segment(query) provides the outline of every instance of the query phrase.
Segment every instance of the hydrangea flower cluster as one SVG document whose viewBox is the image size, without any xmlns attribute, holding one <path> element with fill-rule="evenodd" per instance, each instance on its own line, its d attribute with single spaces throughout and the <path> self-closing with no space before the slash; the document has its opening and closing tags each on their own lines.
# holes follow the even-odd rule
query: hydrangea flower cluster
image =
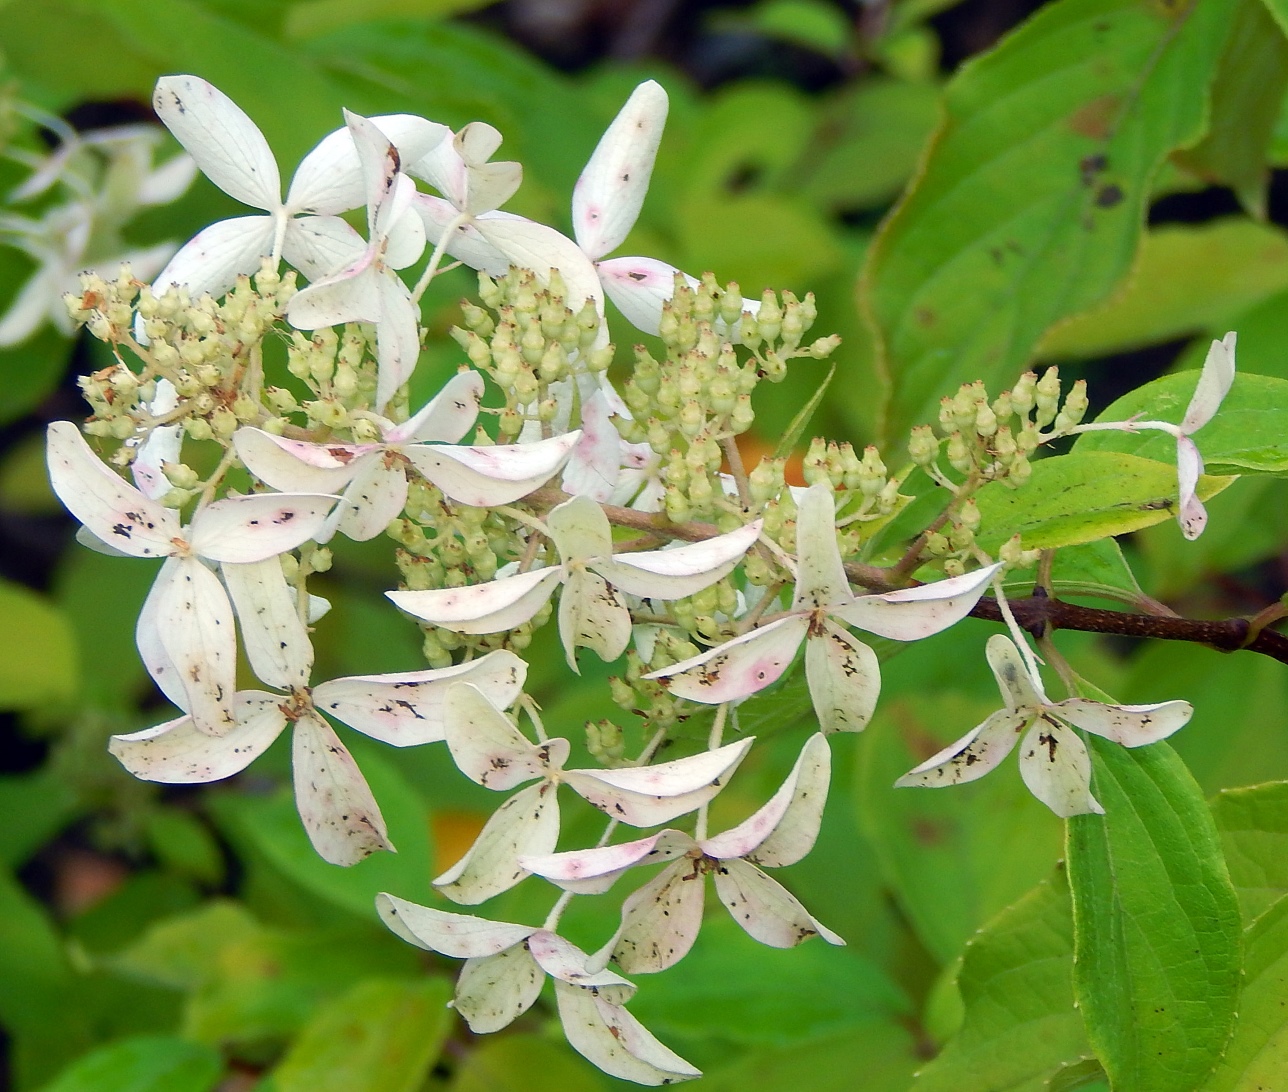
<svg viewBox="0 0 1288 1092">
<path fill-rule="evenodd" d="M 494 160 L 502 135 L 478 121 L 457 130 L 414 116 L 346 117 L 301 163 L 283 199 L 278 165 L 256 125 L 220 91 L 193 75 L 160 80 L 155 110 L 209 180 L 257 212 L 212 224 L 176 252 L 154 283 L 85 276 L 69 313 L 138 367 L 120 364 L 83 380 L 97 451 L 70 422 L 49 427 L 50 480 L 93 548 L 164 561 L 136 627 L 140 658 L 181 716 L 111 740 L 111 752 L 140 779 L 195 784 L 237 775 L 290 726 L 296 805 L 314 848 L 337 866 L 392 848 L 379 805 L 331 721 L 398 748 L 442 743 L 465 777 L 506 796 L 463 857 L 434 881 L 443 898 L 472 907 L 536 875 L 560 891 L 541 925 L 500 922 L 381 895 L 378 912 L 408 942 L 465 961 L 454 1004 L 475 1032 L 500 1030 L 534 1005 L 548 975 L 569 1042 L 609 1074 L 657 1085 L 700 1075 L 630 1016 L 631 974 L 658 973 L 682 959 L 699 938 L 706 874 L 738 924 L 763 944 L 789 948 L 811 937 L 845 943 L 764 870 L 795 863 L 814 846 L 828 790 L 832 734 L 864 729 L 880 695 L 879 657 L 854 631 L 907 642 L 933 635 L 963 619 L 1016 556 L 989 557 L 973 542 L 980 514 L 968 499 L 908 563 L 879 571 L 847 561 L 902 508 L 901 479 L 917 465 L 949 482 L 936 460 L 943 442 L 955 471 L 1021 484 L 1038 441 L 1076 430 L 1087 403 L 1078 387 L 1059 405 L 1059 380 L 1026 378 L 998 404 L 971 388 L 944 405 L 942 439 L 914 431 L 909 468 L 891 477 L 876 450 L 815 442 L 806 459 L 807 488 L 787 487 L 780 458 L 745 469 L 735 438 L 753 424 L 752 396 L 761 382 L 781 379 L 790 359 L 828 357 L 837 339 L 807 341 L 814 300 L 766 292 L 759 300 L 645 257 L 607 257 L 624 243 L 642 207 L 668 108 L 661 86 L 642 83 L 609 127 L 578 181 L 572 201 L 573 238 L 500 209 L 522 182 L 519 164 Z M 1189 718 L 1184 702 L 1132 708 L 1046 698 L 1022 634 L 988 644 L 1007 707 L 901 783 L 935 785 L 979 777 L 1020 741 L 1024 779 L 1060 815 L 1097 811 L 1077 726 L 1133 746 L 1163 737 Z M 403 585 L 387 597 L 423 630 L 427 670 L 314 681 L 309 627 L 329 606 L 308 585 L 331 565 L 331 542 L 384 535 L 394 539 Z M 727 739 L 739 703 L 783 677 L 803 644 L 805 677 L 819 723 L 780 789 L 740 824 L 708 834 L 708 808 L 756 743 L 750 735 Z M 626 663 L 612 696 L 645 722 L 638 748 L 610 721 L 585 728 L 590 765 L 573 763 L 574 739 L 548 733 L 525 686 L 524 648 L 552 614 L 571 671 L 584 655 Z M 467 302 L 454 336 L 469 362 L 415 413 L 406 394 L 424 335 L 419 299 L 446 255 L 479 270 L 482 307 Z M 565 906 L 654 864 L 665 865 L 624 897 L 618 930 L 591 954 L 558 934 Z M 664 350 L 638 349 L 625 383 L 614 383 L 606 299 Z M 597 808 L 605 823 L 597 846 L 560 849 L 560 806 Z M 1177 431 L 1184 477 L 1193 473 L 1189 436 L 1215 409 L 1207 379 L 1201 404 Z M 683 719 L 711 717 L 705 749 L 673 731 Z M 365 237 L 341 217 L 365 208 Z M 238 649 L 259 685 L 238 680 Z M 285 361 L 273 360 L 269 334 L 286 342 Z M 647 833 L 615 841 L 620 824 Z"/>
</svg>

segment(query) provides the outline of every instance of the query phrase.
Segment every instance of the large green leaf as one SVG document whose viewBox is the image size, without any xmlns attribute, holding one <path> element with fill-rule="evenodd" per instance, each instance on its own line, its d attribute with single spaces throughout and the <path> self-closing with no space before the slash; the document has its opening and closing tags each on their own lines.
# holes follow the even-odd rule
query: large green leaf
<svg viewBox="0 0 1288 1092">
<path fill-rule="evenodd" d="M 1075 816 L 1068 823 L 1068 866 L 1075 918 L 1075 988 L 1091 1041 L 1114 1087 L 1141 1092 L 1193 1092 L 1218 1061 L 1235 1024 L 1241 961 L 1241 934 L 1237 898 L 1227 873 L 1216 829 L 1199 788 L 1179 758 L 1164 742 L 1132 751 L 1093 735 L 1087 742 L 1094 762 L 1093 789 L 1107 814 Z"/>
<path fill-rule="evenodd" d="M 910 425 L 933 419 L 938 399 L 966 381 L 982 378 L 994 388 L 1008 384 L 1028 361 L 1039 338 L 1056 322 L 1102 301 L 1131 267 L 1152 178 L 1167 153 L 1202 136 L 1211 81 L 1230 24 L 1226 5 L 1205 0 L 1145 3 L 1139 0 L 1061 0 L 1044 8 L 994 50 L 964 65 L 946 91 L 947 116 L 918 181 L 870 251 L 863 283 L 864 301 L 880 335 L 882 355 L 895 383 L 886 436 L 895 441 Z"/>
<path fill-rule="evenodd" d="M 1025 548 L 1050 548 L 1081 544 L 1138 530 L 1173 518 L 1178 490 L 1173 438 L 1169 463 L 1136 455 L 1105 451 L 1077 451 L 1035 462 L 1029 483 L 1016 490 L 1003 482 L 988 483 L 976 495 L 982 519 L 978 540 L 984 549 L 993 551 L 1018 532 Z M 1230 484 L 1232 478 L 1204 476 L 1198 483 L 1198 496 L 1205 500 Z"/>
<path fill-rule="evenodd" d="M 966 1014 L 960 1031 L 918 1076 L 913 1092 L 1043 1092 L 1061 1067 L 1089 1055 L 1090 1047 L 1073 999 L 1073 927 L 1068 890 L 1061 870 L 994 918 L 967 943 L 957 980 Z"/>
<path fill-rule="evenodd" d="M 0 580 L 0 617 L 5 620 L 0 632 L 0 710 L 24 709 L 66 702 L 77 690 L 79 663 L 71 626 L 63 612 L 46 598 L 20 585 Z"/>
<path fill-rule="evenodd" d="M 1251 922 L 1288 893 L 1288 780 L 1222 791 L 1212 801 L 1212 810 L 1222 841 L 1229 872 L 1239 898 L 1245 920 Z"/>
<path fill-rule="evenodd" d="M 208 1092 L 218 1083 L 223 1070 L 222 1060 L 218 1052 L 209 1047 L 174 1038 L 138 1037 L 102 1047 L 73 1064 L 41 1092 Z"/>
</svg>

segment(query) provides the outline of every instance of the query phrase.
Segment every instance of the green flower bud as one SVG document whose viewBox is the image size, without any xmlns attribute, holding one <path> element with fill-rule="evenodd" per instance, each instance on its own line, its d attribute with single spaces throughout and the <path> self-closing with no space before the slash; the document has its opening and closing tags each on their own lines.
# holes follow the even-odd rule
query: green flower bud
<svg viewBox="0 0 1288 1092">
<path fill-rule="evenodd" d="M 910 458 L 916 465 L 924 467 L 932 464 L 938 455 L 939 445 L 930 426 L 926 425 L 920 425 L 913 428 L 910 433 L 908 449 Z"/>
</svg>

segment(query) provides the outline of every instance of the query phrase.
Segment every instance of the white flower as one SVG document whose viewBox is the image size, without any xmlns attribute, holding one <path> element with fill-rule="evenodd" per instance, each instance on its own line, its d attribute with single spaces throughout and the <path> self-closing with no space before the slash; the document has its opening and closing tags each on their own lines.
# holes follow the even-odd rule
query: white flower
<svg viewBox="0 0 1288 1092">
<path fill-rule="evenodd" d="M 240 566 L 261 562 L 298 546 L 318 532 L 336 499 L 330 496 L 266 494 L 224 498 L 197 510 L 188 528 L 180 525 L 179 516 L 118 477 L 96 457 L 74 424 L 55 421 L 48 429 L 47 458 L 51 485 L 61 501 L 93 536 L 113 550 L 135 557 L 166 559 L 141 613 L 137 634 L 141 656 L 163 691 L 191 714 L 198 730 L 216 736 L 233 728 L 236 656 L 233 614 L 227 591 L 206 562 L 220 563 L 227 579 L 235 579 Z M 251 629 L 243 616 L 243 633 Z"/>
<path fill-rule="evenodd" d="M 509 889 L 529 874 L 518 858 L 552 853 L 557 843 L 560 825 L 556 790 L 561 783 L 616 820 L 635 826 L 656 826 L 700 807 L 714 797 L 745 755 L 754 737 L 699 755 L 643 767 L 606 770 L 564 770 L 570 744 L 562 737 L 530 743 L 489 697 L 474 686 L 453 686 L 446 698 L 446 740 L 458 768 L 475 782 L 500 792 L 536 780 L 509 798 L 490 818 L 469 851 L 454 866 L 434 881 L 436 887 L 456 902 L 474 905 Z"/>
<path fill-rule="evenodd" d="M 1015 644 L 1006 636 L 998 633 L 989 639 L 986 654 L 1006 704 L 972 731 L 899 779 L 895 785 L 937 787 L 975 780 L 994 769 L 1020 741 L 1020 771 L 1025 782 L 1034 795 L 1060 817 L 1104 812 L 1090 792 L 1090 760 L 1085 744 L 1070 725 L 1130 747 L 1143 746 L 1165 738 L 1186 724 L 1194 711 L 1187 701 L 1172 701 L 1149 705 L 1111 705 L 1077 697 L 1051 703 L 1037 678 L 1031 674 Z"/>
<path fill-rule="evenodd" d="M 475 1033 L 489 1033 L 506 1027 L 535 1004 L 547 975 L 553 979 L 559 1016 L 569 1042 L 575 1049 L 605 1073 L 641 1084 L 660 1085 L 701 1076 L 700 1072 L 658 1041 L 623 1007 L 636 990 L 632 983 L 611 971 L 586 972 L 586 954 L 550 930 L 434 910 L 384 893 L 377 896 L 377 909 L 388 928 L 406 941 L 427 950 L 467 960 L 457 983 L 454 1005 Z"/>
<path fill-rule="evenodd" d="M 203 230 L 179 251 L 155 282 L 159 290 L 174 284 L 187 287 L 194 299 L 207 293 L 218 298 L 234 284 L 238 275 L 257 272 L 264 257 L 281 257 L 311 278 L 327 275 L 363 249 L 362 240 L 337 214 L 359 207 L 366 195 L 358 156 L 348 128 L 330 134 L 302 161 L 283 202 L 279 169 L 265 138 L 251 119 L 214 85 L 193 75 L 162 76 L 152 96 L 155 112 L 215 185 L 241 202 L 269 213 L 220 221 Z M 409 158 L 419 158 L 447 135 L 446 127 L 409 115 L 393 115 L 371 119 Z"/>
<path fill-rule="evenodd" d="M 820 923 L 784 888 L 756 866 L 781 867 L 800 861 L 811 849 L 817 838 L 830 778 L 830 750 L 821 732 L 808 739 L 790 775 L 770 801 L 744 822 L 713 837 L 696 838 L 677 830 L 666 830 L 638 841 L 599 848 L 520 858 L 524 868 L 576 893 L 604 893 L 629 868 L 665 861 L 674 862 L 624 901 L 619 929 L 589 966 L 602 966 L 611 957 L 626 973 L 650 973 L 664 970 L 686 956 L 696 940 L 704 912 L 704 874 L 712 874 L 718 896 L 741 927 L 756 940 L 773 947 L 789 948 L 816 934 L 834 945 L 845 941 Z"/>
<path fill-rule="evenodd" d="M 621 593 L 656 599 L 674 599 L 692 595 L 727 575 L 756 540 L 761 520 L 714 538 L 673 549 L 613 555 L 611 526 L 599 505 L 587 497 L 574 497 L 551 510 L 544 521 L 562 559 L 562 564 L 503 577 L 484 584 L 439 590 L 386 592 L 389 599 L 414 617 L 457 632 L 476 634 L 506 631 L 530 619 L 562 583 L 558 626 L 570 668 L 577 672 L 575 648 L 587 647 L 608 662 L 624 653 L 631 636 L 630 614 Z"/>
<path fill-rule="evenodd" d="M 378 850 L 391 848 L 379 809 L 355 761 L 321 713 L 325 713 L 368 736 L 399 747 L 442 741 L 445 732 L 443 699 L 447 689 L 466 679 L 506 706 L 516 700 L 526 676 L 526 663 L 503 649 L 466 664 L 435 670 L 340 678 L 309 688 L 313 651 L 276 557 L 254 565 L 237 566 L 228 586 L 243 622 L 246 654 L 257 677 L 282 693 L 240 690 L 233 701 L 234 725 L 218 739 L 201 732 L 190 714 L 135 734 L 113 736 L 108 748 L 132 774 L 144 780 L 182 784 L 211 782 L 237 774 L 268 748 L 289 722 L 293 725 L 292 762 L 297 807 L 312 844 L 324 860 L 348 866 Z M 181 689 L 162 687 L 181 709 L 190 712 Z M 153 650 L 164 681 L 173 677 L 161 653 Z M 251 615 L 257 619 L 253 630 L 244 624 Z"/>
<path fill-rule="evenodd" d="M 797 525 L 798 573 L 792 607 L 784 616 L 702 654 L 645 676 L 663 680 L 674 695 L 713 705 L 738 700 L 774 683 L 790 664 L 802 642 L 806 643 L 805 672 L 815 710 L 823 732 L 860 731 L 872 716 L 880 687 L 879 664 L 873 651 L 843 628 L 847 624 L 894 640 L 911 641 L 930 636 L 960 621 L 974 606 L 999 566 L 992 566 L 961 576 L 894 592 L 855 596 L 848 583 L 836 538 L 832 488 L 820 482 L 804 491 L 798 502 Z"/>
</svg>

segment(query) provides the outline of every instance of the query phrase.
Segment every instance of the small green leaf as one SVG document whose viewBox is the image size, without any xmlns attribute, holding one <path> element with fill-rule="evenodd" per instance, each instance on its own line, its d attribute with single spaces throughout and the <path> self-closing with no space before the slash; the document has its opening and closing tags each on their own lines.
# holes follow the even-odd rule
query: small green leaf
<svg viewBox="0 0 1288 1092">
<path fill-rule="evenodd" d="M 1024 548 L 1051 548 L 1085 543 L 1138 530 L 1173 518 L 1177 502 L 1177 472 L 1174 464 L 1175 440 L 1171 440 L 1172 465 L 1131 454 L 1076 449 L 1072 454 L 1035 461 L 1030 481 L 1016 490 L 999 481 L 985 485 L 976 496 L 982 519 L 978 540 L 983 549 L 993 552 L 1014 534 L 1021 534 Z M 1229 485 L 1234 479 L 1207 475 L 1199 479 L 1198 494 L 1204 501 Z"/>
<path fill-rule="evenodd" d="M 17 868 L 43 843 L 56 834 L 72 815 L 77 803 L 76 795 L 65 779 L 46 766 L 32 773 L 0 777 L 0 868 Z"/>
<path fill-rule="evenodd" d="M 1132 750 L 1092 735 L 1087 742 L 1094 762 L 1093 790 L 1107 814 L 1075 816 L 1068 821 L 1068 865 L 1076 931 L 1075 988 L 1089 1035 L 1114 1087 L 1141 1092 L 1192 1092 L 1212 1070 L 1233 1031 L 1240 978 L 1241 938 L 1237 899 L 1224 863 L 1217 831 L 1197 785 L 1173 750 L 1164 743 Z"/>
<path fill-rule="evenodd" d="M 1288 894 L 1288 780 L 1221 791 L 1212 801 L 1214 819 L 1220 832 L 1231 879 L 1238 894 L 1245 922 L 1251 922 Z"/>
<path fill-rule="evenodd" d="M 63 612 L 46 598 L 20 585 L 0 580 L 0 618 L 5 619 L 0 634 L 0 710 L 25 709 L 65 701 L 75 693 L 79 680 L 79 664 L 71 628 Z"/>
<path fill-rule="evenodd" d="M 218 1083 L 223 1070 L 222 1058 L 211 1048 L 176 1038 L 139 1037 L 105 1046 L 74 1063 L 41 1092 L 208 1092 Z"/>
<path fill-rule="evenodd" d="M 368 979 L 323 1007 L 301 1033 L 271 1076 L 277 1092 L 417 1092 L 438 1056 L 451 1021 L 447 1005 L 453 992 L 450 984 L 442 977 L 417 980 Z"/>
<path fill-rule="evenodd" d="M 800 439 L 828 389 L 836 372 L 836 364 L 832 363 L 827 375 L 809 400 L 793 418 L 774 451 L 773 458 L 785 458 L 790 455 Z"/>
</svg>

